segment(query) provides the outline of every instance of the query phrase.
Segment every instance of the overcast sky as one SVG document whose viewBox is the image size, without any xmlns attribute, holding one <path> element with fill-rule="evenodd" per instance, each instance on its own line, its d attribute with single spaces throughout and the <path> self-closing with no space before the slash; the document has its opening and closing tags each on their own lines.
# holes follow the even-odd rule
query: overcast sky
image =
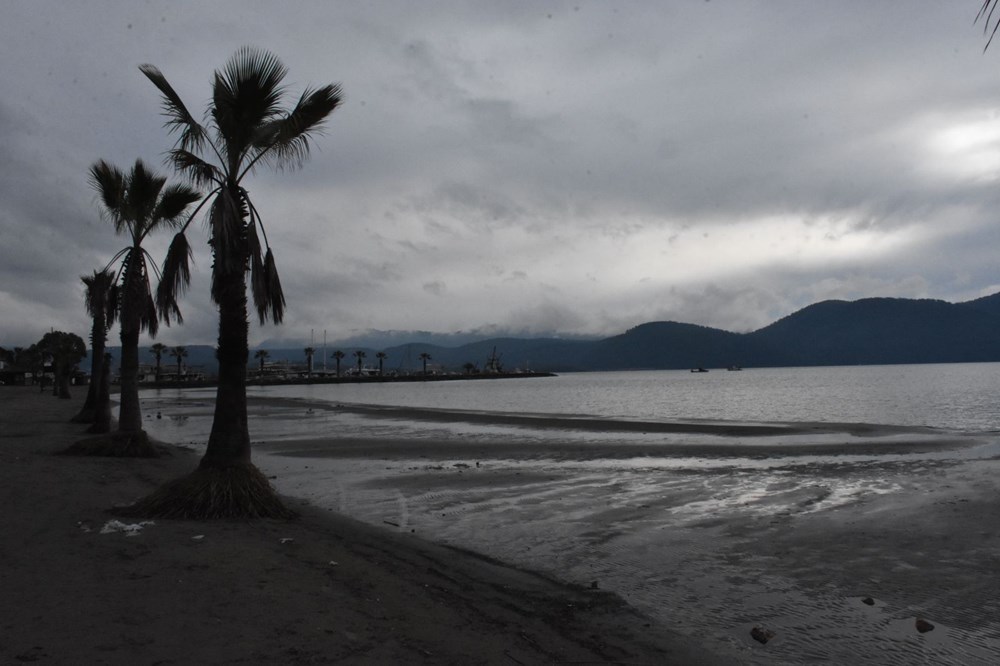
<svg viewBox="0 0 1000 666">
<path fill-rule="evenodd" d="M 243 44 L 269 49 L 287 65 L 290 98 L 311 84 L 341 83 L 345 97 L 302 169 L 282 173 L 258 172 L 248 184 L 271 240 L 289 304 L 281 327 L 251 325 L 251 342 L 338 339 L 373 329 L 549 334 L 614 334 L 645 321 L 676 320 L 740 331 L 754 330 L 817 300 L 884 296 L 969 300 L 1000 289 L 1000 46 L 985 53 L 982 26 L 972 24 L 980 1 L 586 2 L 81 2 L 0 0 L 0 156 L 0 346 L 29 345 L 51 328 L 88 333 L 80 276 L 103 266 L 121 246 L 87 182 L 88 167 L 101 157 L 126 169 L 139 157 L 168 175 L 162 156 L 173 144 L 163 128 L 158 92 L 136 67 L 155 63 L 197 115 L 206 107 L 212 74 Z M 215 344 L 217 316 L 208 298 L 211 260 L 198 225 L 194 282 L 182 305 L 186 324 L 162 329 L 157 339 L 167 344 Z M 147 244 L 154 256 L 162 258 L 168 237 Z"/>
</svg>

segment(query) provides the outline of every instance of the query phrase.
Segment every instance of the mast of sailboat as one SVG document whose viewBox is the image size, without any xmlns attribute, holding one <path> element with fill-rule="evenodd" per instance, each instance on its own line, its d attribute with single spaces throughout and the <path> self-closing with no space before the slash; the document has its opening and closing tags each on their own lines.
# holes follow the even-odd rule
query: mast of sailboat
<svg viewBox="0 0 1000 666">
<path fill-rule="evenodd" d="M 323 355 L 323 365 L 324 373 L 327 369 L 326 361 L 327 355 L 327 332 L 325 328 L 324 331 Z"/>
</svg>

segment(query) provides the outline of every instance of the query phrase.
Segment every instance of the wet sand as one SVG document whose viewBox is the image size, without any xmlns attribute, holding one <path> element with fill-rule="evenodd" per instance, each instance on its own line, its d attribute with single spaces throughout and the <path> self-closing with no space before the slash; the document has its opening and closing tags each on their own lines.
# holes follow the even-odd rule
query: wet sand
<svg viewBox="0 0 1000 666">
<path fill-rule="evenodd" d="M 424 439 L 344 436 L 260 442 L 262 461 L 283 491 L 383 527 L 479 552 L 577 584 L 615 592 L 641 611 L 723 656 L 725 663 L 996 664 L 1000 658 L 1000 529 L 996 528 L 1000 502 L 1000 452 L 992 436 L 857 424 L 639 424 L 639 432 L 655 434 L 642 441 L 616 441 L 612 446 L 588 435 L 581 439 L 569 435 L 584 420 L 584 429 L 614 439 L 621 422 L 559 417 L 534 420 L 524 439 L 509 436 L 430 435 Z M 484 415 L 435 410 L 373 408 L 380 419 L 517 424 L 517 415 Z M 754 626 L 774 633 L 767 645 L 752 639 Z M 917 620 L 931 623 L 933 630 L 920 632 Z M 342 405 L 336 408 L 356 412 L 369 409 Z M 549 428 L 545 440 L 530 435 Z"/>
<path fill-rule="evenodd" d="M 135 529 L 135 535 L 115 530 L 106 509 L 129 502 L 195 467 L 197 455 L 178 447 L 172 456 L 155 460 L 74 458 L 52 455 L 80 437 L 81 427 L 67 422 L 83 401 L 82 389 L 68 402 L 26 387 L 0 387 L 0 663 L 94 664 L 183 663 L 216 664 L 359 664 L 728 663 L 659 621 L 637 611 L 610 592 L 565 582 L 457 549 L 426 541 L 400 530 L 373 527 L 290 498 L 303 515 L 298 521 L 214 522 L 161 521 Z"/>
</svg>

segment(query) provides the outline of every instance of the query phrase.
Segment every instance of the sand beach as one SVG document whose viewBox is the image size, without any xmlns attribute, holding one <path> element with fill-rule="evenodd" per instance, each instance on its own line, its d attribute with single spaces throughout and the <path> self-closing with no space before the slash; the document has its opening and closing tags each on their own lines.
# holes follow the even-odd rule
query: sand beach
<svg viewBox="0 0 1000 666">
<path fill-rule="evenodd" d="M 251 408 L 281 427 L 312 417 L 293 437 L 255 436 L 256 461 L 302 517 L 294 522 L 161 522 L 117 532 L 107 509 L 133 500 L 197 464 L 197 451 L 178 440 L 170 456 L 150 461 L 52 456 L 80 435 L 69 421 L 83 395 L 66 402 L 25 387 L 3 387 L 0 415 L 0 508 L 4 533 L 0 548 L 0 662 L 127 664 L 141 663 L 712 664 L 995 664 L 1000 653 L 1000 529 L 1000 460 L 990 433 L 965 434 L 936 429 L 828 423 L 665 423 L 654 437 L 629 440 L 637 426 L 620 422 L 553 418 L 529 424 L 536 439 L 510 435 L 522 417 L 443 410 L 395 409 L 251 397 Z M 371 436 L 323 435 L 332 419 L 374 418 L 384 419 Z M 170 399 L 145 414 L 149 426 L 188 421 L 186 401 Z M 560 439 L 572 428 L 585 433 L 575 441 Z M 481 429 L 471 437 L 462 424 Z M 418 424 L 416 431 L 391 424 Z"/>
<path fill-rule="evenodd" d="M 72 400 L 60 400 L 29 387 L 0 387 L 0 624 L 0 662 L 52 664 L 534 664 L 556 663 L 709 664 L 728 662 L 624 603 L 616 595 L 510 567 L 486 557 L 425 541 L 413 535 L 374 527 L 290 499 L 302 517 L 294 522 L 161 521 L 140 527 L 116 526 L 107 509 L 136 499 L 165 481 L 189 471 L 198 462 L 195 453 L 178 448 L 169 456 L 152 461 L 54 456 L 80 436 L 80 426 L 68 423 L 85 396 L 77 389 Z"/>
</svg>

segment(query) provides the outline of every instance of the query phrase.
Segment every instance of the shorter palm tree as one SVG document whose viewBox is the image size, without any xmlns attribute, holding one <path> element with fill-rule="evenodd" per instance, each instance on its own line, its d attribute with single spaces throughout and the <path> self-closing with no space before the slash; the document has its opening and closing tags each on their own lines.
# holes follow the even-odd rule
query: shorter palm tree
<svg viewBox="0 0 1000 666">
<path fill-rule="evenodd" d="M 383 376 L 383 367 L 384 361 L 388 356 L 385 351 L 380 351 L 376 353 L 376 357 L 378 360 L 378 372 L 379 376 Z"/>
<path fill-rule="evenodd" d="M 262 378 L 264 374 L 265 361 L 270 355 L 268 351 L 263 349 L 258 349 L 254 354 L 254 358 L 259 360 L 259 374 Z"/>
<path fill-rule="evenodd" d="M 346 355 L 343 351 L 339 350 L 335 350 L 332 355 L 335 360 L 336 366 L 336 376 L 339 377 L 341 376 L 341 361 Z"/>
<path fill-rule="evenodd" d="M 158 383 L 161 379 L 162 375 L 161 362 L 163 354 L 167 352 L 169 348 L 164 343 L 155 343 L 150 348 L 150 353 L 154 355 L 156 364 L 155 367 L 155 378 Z"/>
<path fill-rule="evenodd" d="M 471 362 L 466 362 L 463 366 L 463 368 L 467 374 L 471 375 L 476 368 L 475 364 Z"/>
<path fill-rule="evenodd" d="M 422 362 L 423 368 L 423 374 L 426 375 L 427 373 L 427 361 L 432 359 L 430 352 L 423 352 L 418 355 Z"/>
<path fill-rule="evenodd" d="M 366 357 L 366 353 L 362 350 L 358 350 L 353 353 L 357 360 L 357 375 L 361 377 L 362 371 L 363 362 Z"/>
<path fill-rule="evenodd" d="M 86 400 L 82 408 L 70 421 L 77 423 L 86 423 L 94 425 L 97 412 L 104 407 L 98 404 L 100 399 L 99 391 L 104 362 L 107 333 L 115 320 L 117 312 L 117 298 L 118 292 L 114 274 L 106 270 L 102 270 L 81 278 L 85 286 L 85 304 L 87 312 L 92 317 L 91 342 L 91 379 Z M 90 432 L 101 433 L 109 431 L 92 427 Z"/>
<path fill-rule="evenodd" d="M 177 371 L 176 376 L 177 380 L 181 380 L 182 370 L 182 359 L 188 357 L 188 352 L 185 346 L 176 346 L 171 348 L 169 352 L 171 356 L 175 357 L 177 365 Z"/>
<path fill-rule="evenodd" d="M 120 292 L 118 317 L 121 343 L 121 360 L 118 429 L 104 441 L 104 452 L 98 453 L 102 444 L 95 441 L 93 449 L 99 455 L 138 457 L 153 457 L 159 455 L 142 427 L 142 418 L 138 394 L 139 338 L 143 330 L 153 337 L 158 333 L 159 317 L 181 319 L 177 303 L 170 303 L 159 309 L 152 295 L 151 281 L 158 273 L 157 263 L 143 245 L 151 234 L 180 226 L 188 208 L 200 198 L 199 192 L 186 185 L 167 184 L 167 179 L 150 170 L 139 159 L 127 173 L 101 159 L 90 167 L 90 183 L 100 197 L 103 216 L 112 223 L 116 233 L 128 238 L 128 244 L 114 255 L 108 267 L 117 266 L 117 276 Z"/>
</svg>

